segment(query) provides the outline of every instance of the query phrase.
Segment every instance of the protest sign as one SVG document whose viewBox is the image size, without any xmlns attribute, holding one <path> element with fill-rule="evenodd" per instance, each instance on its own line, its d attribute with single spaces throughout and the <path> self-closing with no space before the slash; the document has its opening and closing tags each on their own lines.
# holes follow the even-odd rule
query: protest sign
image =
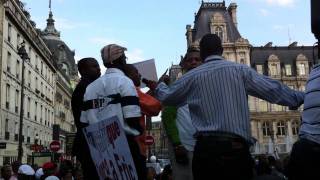
<svg viewBox="0 0 320 180">
<path fill-rule="evenodd" d="M 141 75 L 141 77 L 146 79 L 154 81 L 158 81 L 157 74 L 157 72 L 154 59 L 149 59 L 151 60 L 140 61 L 142 62 L 133 63 L 133 64 L 138 70 Z M 144 83 L 141 83 L 141 88 L 142 88 L 146 87 Z"/>
<path fill-rule="evenodd" d="M 100 180 L 110 179 L 115 180 L 138 180 L 135 167 L 133 161 L 129 148 L 126 137 L 123 130 L 118 118 L 115 116 L 104 120 L 90 125 L 83 130 L 86 139 L 90 149 L 91 156 L 93 160 L 97 170 Z"/>
</svg>

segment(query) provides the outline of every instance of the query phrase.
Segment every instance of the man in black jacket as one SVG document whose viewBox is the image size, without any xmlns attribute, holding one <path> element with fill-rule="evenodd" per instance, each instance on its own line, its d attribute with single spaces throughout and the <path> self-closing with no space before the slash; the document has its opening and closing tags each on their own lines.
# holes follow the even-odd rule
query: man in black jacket
<svg viewBox="0 0 320 180">
<path fill-rule="evenodd" d="M 82 167 L 84 179 L 99 179 L 96 170 L 95 166 L 92 160 L 90 155 L 90 151 L 85 139 L 84 135 L 81 130 L 89 124 L 80 122 L 81 111 L 82 111 L 83 98 L 86 89 L 89 84 L 98 78 L 101 74 L 99 65 L 96 59 L 92 58 L 82 58 L 78 63 L 78 70 L 81 76 L 81 79 L 74 91 L 72 97 L 72 108 L 75 124 L 77 128 L 76 138 L 75 136 L 72 154 L 77 157 L 80 162 Z"/>
</svg>

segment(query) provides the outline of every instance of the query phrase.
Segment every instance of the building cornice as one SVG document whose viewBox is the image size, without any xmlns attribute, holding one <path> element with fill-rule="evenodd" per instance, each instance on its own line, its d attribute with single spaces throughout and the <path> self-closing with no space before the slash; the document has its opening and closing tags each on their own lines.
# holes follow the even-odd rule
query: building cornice
<svg viewBox="0 0 320 180">
<path fill-rule="evenodd" d="M 35 28 L 30 22 L 19 5 L 17 4 L 15 0 L 7 0 L 4 4 L 5 9 L 5 13 L 13 20 L 17 28 L 19 28 L 25 35 L 25 36 L 28 40 L 35 48 L 44 59 L 51 69 L 55 72 L 56 72 L 56 70 L 51 60 L 52 54 L 38 33 Z"/>
</svg>

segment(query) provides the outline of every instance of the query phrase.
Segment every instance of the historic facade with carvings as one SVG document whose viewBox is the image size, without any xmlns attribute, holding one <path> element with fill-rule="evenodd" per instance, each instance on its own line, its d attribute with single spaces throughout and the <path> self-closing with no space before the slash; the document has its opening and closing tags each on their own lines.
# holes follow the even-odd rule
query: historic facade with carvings
<svg viewBox="0 0 320 180">
<path fill-rule="evenodd" d="M 249 97 L 249 102 L 251 117 L 252 135 L 258 140 L 253 150 L 254 153 L 261 154 L 265 153 L 272 154 L 276 151 L 279 155 L 284 154 L 284 155 L 289 153 L 292 147 L 293 143 L 297 140 L 300 123 L 300 115 L 302 107 L 296 111 L 291 111 L 286 107 L 268 103 L 260 99 L 253 97 Z M 313 57 L 313 47 L 307 46 L 297 46 L 297 42 L 294 42 L 288 46 L 278 47 L 274 45 L 273 47 L 271 41 L 264 46 L 258 47 L 253 47 L 251 50 L 251 67 L 255 69 L 259 73 L 280 81 L 287 85 L 290 88 L 297 90 L 304 91 L 308 75 L 312 67 Z"/>
<path fill-rule="evenodd" d="M 0 2 L 1 32 L 2 39 L 1 42 L 1 103 L 0 128 L 0 139 L 2 143 L 5 143 L 6 147 L 0 150 L 0 164 L 11 162 L 17 159 L 18 151 L 19 126 L 20 104 L 22 80 L 22 60 L 16 51 L 20 46 L 23 41 L 29 58 L 25 61 L 24 82 L 24 95 L 23 104 L 24 102 L 22 141 L 23 145 L 23 162 L 27 162 L 27 158 L 32 154 L 31 145 L 36 143 L 46 148 L 52 140 L 52 126 L 54 123 L 54 95 L 56 87 L 56 68 L 51 58 L 52 54 L 36 29 L 35 24 L 30 18 L 30 14 L 25 9 L 22 2 L 15 0 L 9 0 Z"/>
<path fill-rule="evenodd" d="M 287 46 L 272 46 L 272 41 L 261 47 L 252 47 L 247 39 L 242 38 L 237 28 L 238 23 L 236 14 L 237 10 L 237 4 L 231 3 L 227 8 L 224 1 L 219 3 L 211 2 L 202 2 L 201 6 L 198 12 L 195 16 L 194 26 L 188 25 L 186 31 L 187 47 L 193 45 L 198 46 L 202 36 L 208 33 L 213 33 L 219 35 L 223 42 L 224 51 L 223 55 L 225 59 L 239 63 L 247 64 L 253 68 L 259 73 L 280 81 L 289 86 L 290 88 L 303 91 L 305 88 L 305 84 L 310 70 L 312 66 L 313 54 L 313 46 L 299 46 L 294 42 Z M 251 115 L 251 123 L 252 135 L 258 141 L 252 149 L 252 154 L 272 154 L 276 153 L 281 156 L 289 153 L 292 147 L 293 143 L 297 140 L 300 123 L 300 116 L 301 108 L 296 111 L 291 111 L 286 107 L 268 103 L 263 100 L 248 96 Z M 177 65 L 173 65 L 169 72 L 171 80 L 174 80 L 181 75 L 181 68 Z"/>
<path fill-rule="evenodd" d="M 56 85 L 54 113 L 55 117 L 55 126 L 59 126 L 59 135 L 62 146 L 62 152 L 65 152 L 65 144 L 67 133 L 75 132 L 76 128 L 75 127 L 74 120 L 71 107 L 71 101 L 73 89 L 72 84 L 78 81 L 78 73 L 74 58 L 75 52 L 70 50 L 70 49 L 60 37 L 60 33 L 56 29 L 54 23 L 53 15 L 51 9 L 50 9 L 46 27 L 41 33 L 42 38 L 50 50 L 53 56 L 52 56 L 54 64 L 57 70 L 57 78 Z"/>
<path fill-rule="evenodd" d="M 216 34 L 222 39 L 223 45 L 224 50 L 223 55 L 226 59 L 236 62 L 244 64 L 250 64 L 250 45 L 248 40 L 241 36 L 239 32 L 237 27 L 238 23 L 237 18 L 237 6 L 235 3 L 231 3 L 227 8 L 224 1 L 222 3 L 202 2 L 201 6 L 195 16 L 194 26 L 188 25 L 187 24 L 186 29 L 187 47 L 192 46 L 198 46 L 201 39 L 204 35 L 209 33 Z"/>
</svg>

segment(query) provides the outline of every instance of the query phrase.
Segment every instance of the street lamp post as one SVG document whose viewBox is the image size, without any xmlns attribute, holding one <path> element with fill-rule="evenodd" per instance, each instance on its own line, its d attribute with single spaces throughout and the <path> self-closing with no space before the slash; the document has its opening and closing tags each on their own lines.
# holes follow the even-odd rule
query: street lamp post
<svg viewBox="0 0 320 180">
<path fill-rule="evenodd" d="M 18 161 L 21 162 L 22 162 L 23 150 L 22 146 L 23 136 L 22 132 L 23 128 L 23 124 L 24 106 L 24 102 L 23 104 L 24 96 L 24 79 L 25 61 L 29 59 L 30 59 L 25 49 L 25 42 L 23 41 L 18 49 L 18 55 L 21 57 L 22 61 L 22 73 L 21 88 L 21 92 L 20 109 L 20 117 L 19 132 L 19 136 L 18 153 Z"/>
</svg>

